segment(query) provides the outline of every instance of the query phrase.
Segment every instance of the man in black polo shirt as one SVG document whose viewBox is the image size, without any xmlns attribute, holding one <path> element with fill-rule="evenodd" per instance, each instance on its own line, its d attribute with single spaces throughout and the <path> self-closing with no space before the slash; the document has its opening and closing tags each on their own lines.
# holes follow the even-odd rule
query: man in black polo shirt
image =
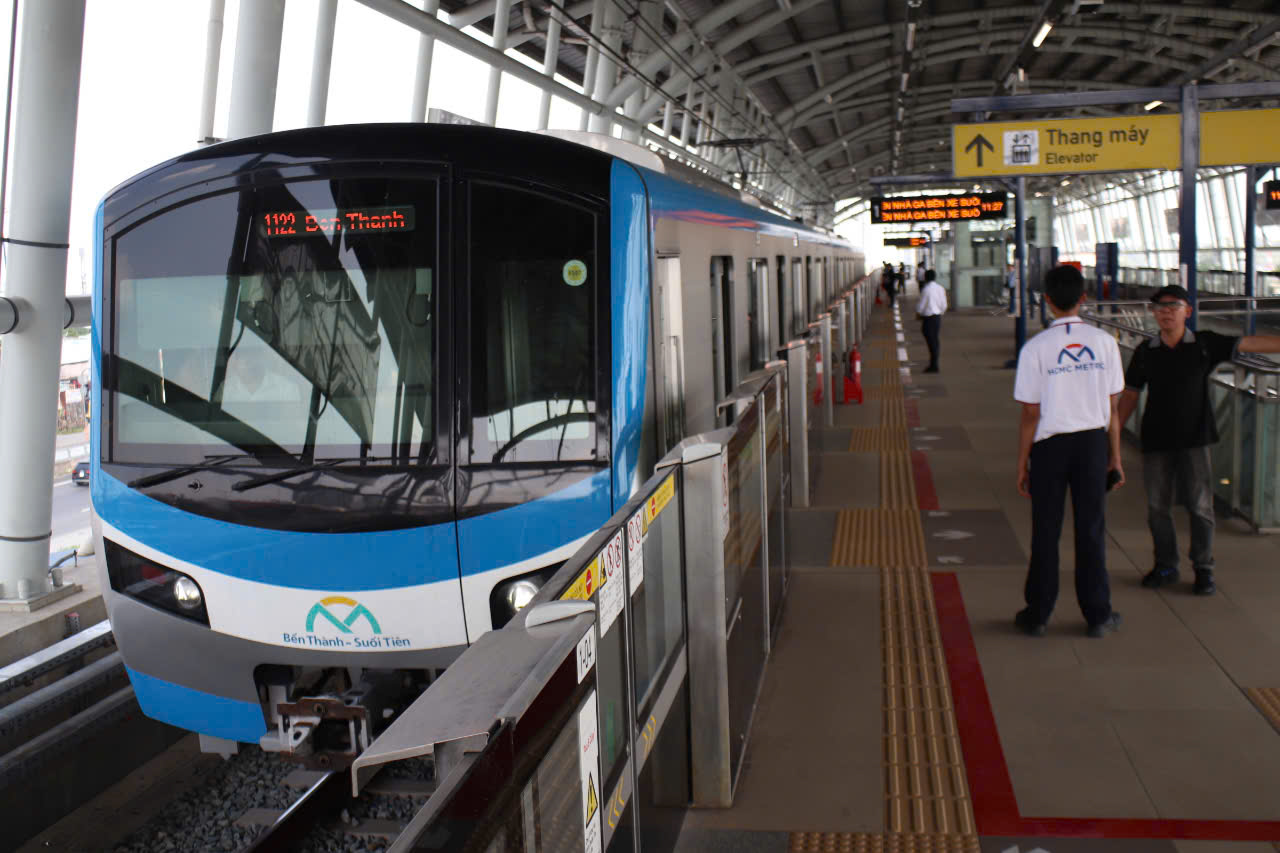
<svg viewBox="0 0 1280 853">
<path fill-rule="evenodd" d="M 1149 524 L 1154 543 L 1155 567 L 1141 580 L 1145 587 L 1156 588 L 1177 582 L 1179 561 L 1175 530 L 1171 512 L 1176 485 L 1180 485 L 1190 514 L 1191 545 L 1189 555 L 1195 574 L 1194 593 L 1205 596 L 1214 593 L 1212 544 L 1214 527 L 1212 471 L 1209 446 L 1219 440 L 1207 383 L 1216 366 L 1239 352 L 1280 353 L 1280 337 L 1261 335 L 1238 337 L 1202 330 L 1195 333 L 1185 327 L 1191 312 L 1188 292 L 1177 284 L 1158 289 L 1151 299 L 1159 334 L 1137 346 L 1125 375 L 1126 388 L 1118 405 L 1120 424 L 1126 423 L 1136 408 L 1140 391 L 1145 387 L 1149 390 L 1140 429 Z"/>
</svg>

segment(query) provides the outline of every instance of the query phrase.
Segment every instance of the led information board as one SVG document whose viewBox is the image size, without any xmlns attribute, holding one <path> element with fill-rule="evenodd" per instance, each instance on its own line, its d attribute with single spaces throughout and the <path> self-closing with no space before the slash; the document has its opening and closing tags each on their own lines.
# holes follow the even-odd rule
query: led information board
<svg viewBox="0 0 1280 853">
<path fill-rule="evenodd" d="M 384 234 L 391 231 L 405 232 L 415 230 L 415 211 L 412 205 L 395 207 L 330 209 L 306 211 L 274 211 L 261 214 L 260 221 L 266 236 L 272 238 L 314 235 L 331 235 L 337 232 L 368 234 Z"/>
<path fill-rule="evenodd" d="M 1007 218 L 1008 214 L 1008 194 L 1004 192 L 962 194 L 889 197 L 873 197 L 871 201 L 871 224 Z"/>
<path fill-rule="evenodd" d="M 1264 183 L 1263 196 L 1266 210 L 1276 210 L 1280 209 L 1280 181 L 1268 181 Z"/>
<path fill-rule="evenodd" d="M 928 236 L 901 236 L 897 237 L 887 237 L 883 238 L 883 244 L 888 247 L 893 247 L 906 248 L 924 246 L 930 242 Z"/>
</svg>

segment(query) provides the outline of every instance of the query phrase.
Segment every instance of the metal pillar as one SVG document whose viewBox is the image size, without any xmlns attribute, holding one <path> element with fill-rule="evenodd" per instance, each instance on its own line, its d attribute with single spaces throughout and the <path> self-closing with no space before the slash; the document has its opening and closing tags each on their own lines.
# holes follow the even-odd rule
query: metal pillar
<svg viewBox="0 0 1280 853">
<path fill-rule="evenodd" d="M 20 322 L 5 340 L 0 370 L 0 538 L 0 595 L 8 599 L 37 597 L 46 592 L 51 521 L 52 481 L 61 336 L 64 317 L 71 188 L 86 0 L 43 0 L 24 5 L 21 23 L 20 63 L 15 111 L 9 232 L 6 297 L 20 310 Z"/>
<path fill-rule="evenodd" d="M 427 104 L 435 41 L 434 35 L 423 31 L 420 35 L 419 40 L 410 118 L 414 122 L 425 122 L 427 117 Z M 422 9 L 434 18 L 437 14 L 440 0 L 426 0 Z"/>
<path fill-rule="evenodd" d="M 198 144 L 210 144 L 214 141 L 213 130 L 217 93 L 225 0 L 210 0 L 209 7 L 206 46 L 206 59 L 201 101 L 200 122 L 197 139 Z"/>
<path fill-rule="evenodd" d="M 257 0 L 241 4 L 232 85 L 232 97 L 228 127 L 228 138 L 235 139 L 271 132 L 273 122 L 285 4 L 285 0 Z"/>
<path fill-rule="evenodd" d="M 307 124 L 313 127 L 324 125 L 327 105 L 336 20 L 337 0 L 321 0 L 318 9 L 312 73 L 310 87 Z"/>
<path fill-rule="evenodd" d="M 590 38 L 587 51 L 586 64 L 584 71 L 583 94 L 588 98 L 593 97 L 600 56 L 599 46 L 603 31 L 605 10 L 605 0 L 594 0 L 591 12 Z M 587 131 L 592 115 L 590 111 L 584 109 L 580 122 L 580 130 Z"/>
<path fill-rule="evenodd" d="M 1015 199 L 1015 225 L 1016 257 L 1018 281 L 1018 298 L 1019 308 L 1016 321 L 1015 340 L 1015 362 L 1026 340 L 1026 323 L 1027 315 L 1026 306 L 1027 284 L 1026 280 L 1027 252 L 1025 226 L 1025 176 L 1019 175 L 1016 180 Z"/>
<path fill-rule="evenodd" d="M 610 2 L 606 6 L 601 33 L 605 50 L 599 51 L 594 84 L 594 100 L 603 104 L 614 89 L 619 69 L 616 58 L 621 52 L 623 29 L 623 11 L 618 4 Z M 589 129 L 593 132 L 608 134 L 612 132 L 614 111 L 610 109 L 600 114 L 590 116 Z"/>
<path fill-rule="evenodd" d="M 492 46 L 497 51 L 504 52 L 506 47 L 510 16 L 511 0 L 497 0 L 493 20 Z M 502 70 L 496 66 L 490 66 L 484 123 L 495 127 Z"/>
<path fill-rule="evenodd" d="M 1254 299 L 1256 292 L 1255 286 L 1256 268 L 1256 226 L 1257 186 L 1260 170 L 1258 166 L 1246 166 L 1245 199 L 1245 294 L 1248 299 L 1248 313 L 1245 325 L 1245 334 L 1252 335 L 1256 333 L 1256 303 Z"/>
<path fill-rule="evenodd" d="M 548 11 L 548 22 L 544 57 L 543 72 L 548 78 L 553 78 L 557 64 L 562 24 L 558 11 L 552 6 Z M 551 94 L 549 90 L 543 90 L 541 96 L 538 123 L 537 127 L 544 130 L 548 128 L 551 103 Z"/>
<path fill-rule="evenodd" d="M 1196 325 L 1197 286 L 1196 279 L 1197 247 L 1197 177 L 1200 150 L 1199 129 L 1200 124 L 1197 86 L 1193 83 L 1181 87 L 1181 175 L 1179 221 L 1179 261 L 1182 283 L 1188 292 L 1193 312 L 1188 320 L 1188 327 L 1194 329 Z"/>
</svg>

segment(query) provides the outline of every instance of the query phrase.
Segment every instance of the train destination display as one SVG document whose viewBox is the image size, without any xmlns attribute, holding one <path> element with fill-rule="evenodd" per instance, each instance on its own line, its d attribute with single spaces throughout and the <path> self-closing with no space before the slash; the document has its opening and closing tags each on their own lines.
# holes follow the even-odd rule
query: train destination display
<svg viewBox="0 0 1280 853">
<path fill-rule="evenodd" d="M 871 201 L 871 224 L 910 222 L 946 221 L 1007 218 L 1008 214 L 1008 195 L 1005 191 L 984 193 L 887 197 L 873 197 Z"/>
<path fill-rule="evenodd" d="M 1268 181 L 1264 183 L 1263 195 L 1265 202 L 1265 209 L 1270 210 L 1275 210 L 1280 209 L 1280 181 Z"/>
<path fill-rule="evenodd" d="M 927 245 L 930 241 L 928 236 L 920 235 L 915 235 L 911 236 L 896 236 L 883 238 L 883 244 L 888 247 L 894 247 L 905 248 L 918 247 Z"/>
<path fill-rule="evenodd" d="M 272 238 L 317 235 L 330 235 L 340 232 L 367 234 L 380 234 L 392 231 L 401 232 L 413 231 L 415 224 L 415 211 L 412 205 L 393 207 L 328 209 L 309 211 L 276 211 L 260 214 L 260 220 L 266 236 Z"/>
</svg>

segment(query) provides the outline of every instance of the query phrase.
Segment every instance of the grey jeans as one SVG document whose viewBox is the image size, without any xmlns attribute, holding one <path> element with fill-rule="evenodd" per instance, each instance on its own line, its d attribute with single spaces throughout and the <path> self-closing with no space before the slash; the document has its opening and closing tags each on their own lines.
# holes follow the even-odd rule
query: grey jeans
<svg viewBox="0 0 1280 853">
<path fill-rule="evenodd" d="M 1209 446 L 1177 451 L 1157 451 L 1144 453 L 1144 476 L 1148 507 L 1148 523 L 1153 538 L 1156 568 L 1176 570 L 1179 561 L 1175 529 L 1172 514 L 1175 495 L 1184 499 L 1189 512 L 1191 537 L 1189 557 L 1195 570 L 1212 570 L 1214 566 L 1212 551 L 1214 527 L 1212 472 Z"/>
</svg>

